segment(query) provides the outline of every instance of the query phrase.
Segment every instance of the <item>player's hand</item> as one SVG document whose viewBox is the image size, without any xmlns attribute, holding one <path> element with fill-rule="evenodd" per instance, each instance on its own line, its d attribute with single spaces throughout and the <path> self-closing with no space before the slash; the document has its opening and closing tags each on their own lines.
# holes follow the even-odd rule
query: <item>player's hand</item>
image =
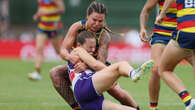
<svg viewBox="0 0 195 110">
<path fill-rule="evenodd" d="M 80 61 L 80 59 L 78 55 L 73 51 L 70 53 L 70 56 L 68 60 L 73 64 L 74 64 L 74 65 Z"/>
<path fill-rule="evenodd" d="M 44 15 L 48 13 L 48 11 L 42 8 L 39 8 L 36 14 L 33 15 L 33 19 L 34 21 L 38 21 L 41 15 Z"/>
<path fill-rule="evenodd" d="M 80 58 L 76 55 L 71 55 L 70 59 L 68 60 L 73 64 L 75 64 L 80 61 Z"/>
<path fill-rule="evenodd" d="M 150 39 L 150 37 L 148 37 L 147 32 L 145 29 L 142 29 L 140 32 L 140 40 L 145 43 L 149 43 Z"/>
<path fill-rule="evenodd" d="M 84 63 L 80 61 L 81 62 L 76 63 L 74 67 L 75 69 L 75 71 L 73 72 L 78 73 L 85 71 L 87 69 L 87 65 Z"/>
<path fill-rule="evenodd" d="M 165 14 L 160 14 L 156 17 L 155 24 L 160 25 L 162 23 L 165 16 Z"/>
<path fill-rule="evenodd" d="M 40 17 L 37 13 L 33 15 L 33 19 L 34 21 L 38 21 Z"/>
</svg>

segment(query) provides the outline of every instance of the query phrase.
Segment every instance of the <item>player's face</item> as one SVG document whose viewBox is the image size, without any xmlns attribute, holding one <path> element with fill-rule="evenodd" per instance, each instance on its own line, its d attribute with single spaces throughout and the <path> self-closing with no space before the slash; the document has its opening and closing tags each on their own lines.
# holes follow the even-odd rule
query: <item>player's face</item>
<svg viewBox="0 0 195 110">
<path fill-rule="evenodd" d="M 87 28 L 94 32 L 98 31 L 103 25 L 104 24 L 105 14 L 101 14 L 94 12 L 91 13 L 91 14 L 87 16 Z"/>
<path fill-rule="evenodd" d="M 85 43 L 82 45 L 80 46 L 83 48 L 90 54 L 92 55 L 95 50 L 96 46 L 96 39 L 94 38 L 90 38 L 86 39 Z"/>
</svg>

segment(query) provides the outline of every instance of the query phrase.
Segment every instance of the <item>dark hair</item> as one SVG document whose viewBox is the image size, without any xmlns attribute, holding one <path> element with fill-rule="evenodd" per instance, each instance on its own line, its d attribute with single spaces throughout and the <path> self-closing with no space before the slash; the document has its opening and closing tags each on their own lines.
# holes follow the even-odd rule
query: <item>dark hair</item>
<svg viewBox="0 0 195 110">
<path fill-rule="evenodd" d="M 86 39 L 92 38 L 96 39 L 95 38 L 92 32 L 85 30 L 86 31 L 82 31 L 78 34 L 77 39 L 77 43 L 80 43 L 82 45 L 85 43 Z"/>
<path fill-rule="evenodd" d="M 101 14 L 105 14 L 106 17 L 107 13 L 107 10 L 103 3 L 102 3 L 95 1 L 93 2 L 89 5 L 89 6 L 87 10 L 87 15 L 89 15 L 93 13 L 94 12 Z"/>
</svg>

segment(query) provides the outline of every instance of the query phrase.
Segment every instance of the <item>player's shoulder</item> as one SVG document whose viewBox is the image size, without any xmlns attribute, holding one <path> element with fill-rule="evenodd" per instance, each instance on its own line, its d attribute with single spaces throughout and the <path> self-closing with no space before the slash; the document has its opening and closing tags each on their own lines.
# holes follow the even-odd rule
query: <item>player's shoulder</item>
<svg viewBox="0 0 195 110">
<path fill-rule="evenodd" d="M 82 26 L 80 22 L 81 21 L 76 21 L 78 22 L 73 23 L 70 28 L 70 30 L 78 31 Z"/>
<path fill-rule="evenodd" d="M 105 28 L 103 28 L 102 31 L 101 39 L 102 38 L 110 39 L 111 41 L 111 35 L 110 37 L 111 31 L 112 30 L 108 30 Z"/>
</svg>

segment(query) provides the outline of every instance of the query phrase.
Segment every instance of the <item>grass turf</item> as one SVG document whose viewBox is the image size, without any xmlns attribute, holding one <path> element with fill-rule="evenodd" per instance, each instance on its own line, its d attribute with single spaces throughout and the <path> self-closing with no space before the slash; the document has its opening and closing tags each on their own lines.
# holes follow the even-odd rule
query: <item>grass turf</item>
<svg viewBox="0 0 195 110">
<path fill-rule="evenodd" d="M 49 71 L 54 65 L 64 64 L 64 62 L 48 62 L 44 63 L 42 71 L 42 75 L 43 79 L 39 82 L 35 82 L 27 80 L 27 73 L 32 72 L 34 67 L 33 68 L 34 63 L 29 61 L 12 60 L 2 59 L 0 61 L 0 71 L 1 69 L 0 76 L 0 110 L 72 110 L 62 99 L 57 93 L 53 87 L 51 81 L 49 77 Z M 141 79 L 138 83 L 134 83 L 130 80 L 126 78 L 119 78 L 119 82 L 122 88 L 128 91 L 133 97 L 137 103 L 141 106 L 142 110 L 149 110 L 148 82 L 150 73 L 147 73 L 142 80 Z M 161 88 L 159 102 L 159 106 L 160 110 L 184 110 L 184 105 L 178 96 L 169 88 L 165 85 L 163 81 L 161 81 Z M 178 65 L 175 71 L 184 83 L 186 87 L 193 97 L 195 97 L 195 85 L 194 87 L 195 80 L 193 80 L 193 71 L 190 65 Z M 105 97 L 110 100 L 114 102 L 119 103 L 106 93 L 105 92 Z M 133 65 L 133 67 L 137 67 L 137 65 Z"/>
</svg>

